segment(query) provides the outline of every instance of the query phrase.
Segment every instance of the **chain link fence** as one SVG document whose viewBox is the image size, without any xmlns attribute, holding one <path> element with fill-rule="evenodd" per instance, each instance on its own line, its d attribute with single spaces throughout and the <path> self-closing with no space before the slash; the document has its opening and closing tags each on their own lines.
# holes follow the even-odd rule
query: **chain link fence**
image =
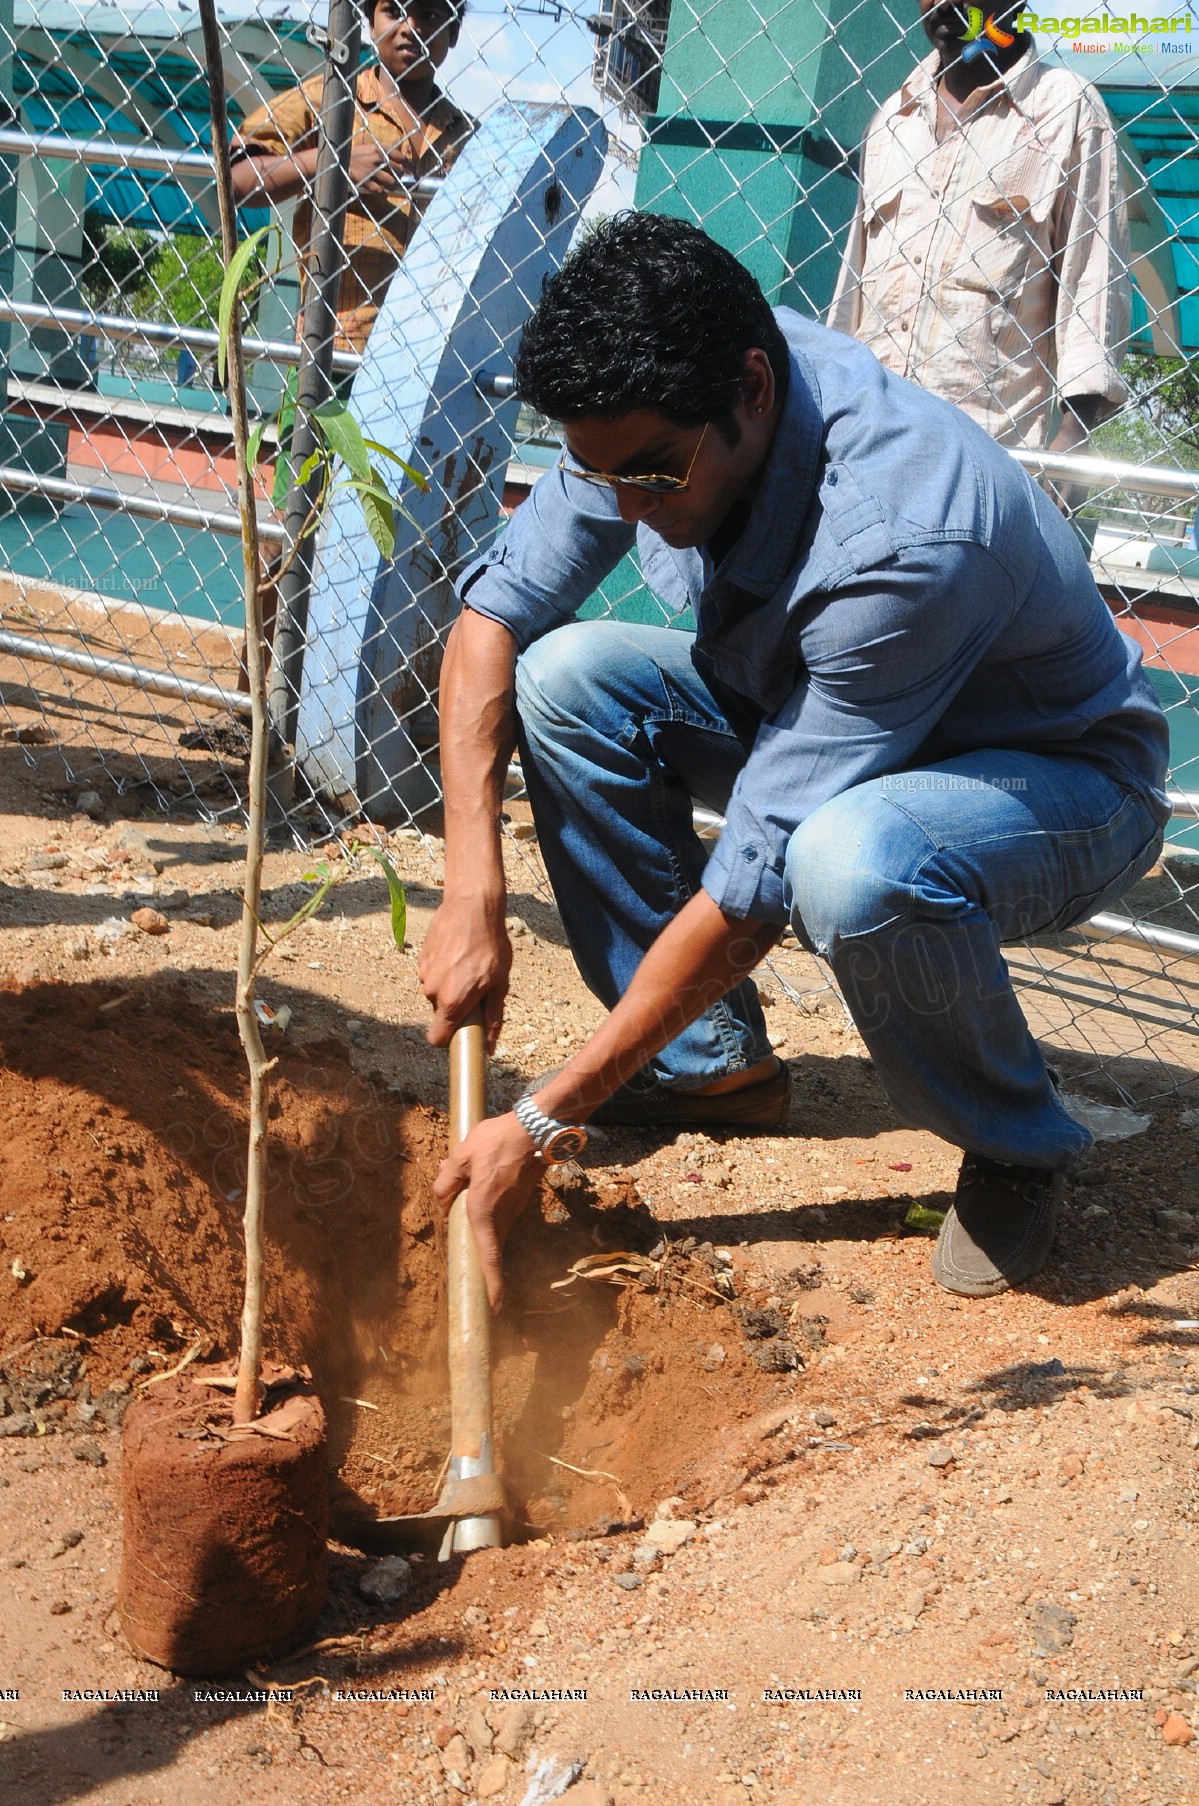
<svg viewBox="0 0 1199 1806">
<path fill-rule="evenodd" d="M 420 0 L 363 13 L 347 0 L 247 0 L 221 7 L 226 88 L 240 143 L 246 233 L 271 222 L 248 338 L 251 402 L 263 425 L 259 504 L 264 554 L 281 566 L 272 676 L 278 824 L 303 842 L 357 818 L 437 832 L 436 685 L 457 573 L 493 539 L 560 448 L 552 425 L 521 411 L 511 392 L 511 353 L 540 286 L 586 218 L 630 205 L 692 217 L 749 264 L 773 300 L 856 331 L 889 363 L 967 406 L 1056 492 L 1085 539 L 1103 597 L 1143 651 L 1171 724 L 1175 813 L 1163 862 L 1116 916 L 1011 958 L 1034 1029 L 1075 1050 L 1129 1100 L 1173 1092 L 1186 1066 L 1199 942 L 1199 548 L 1194 522 L 1199 490 L 1198 11 L 1154 18 L 945 9 L 961 42 L 1001 44 L 1016 28 L 1033 34 L 1041 87 L 1021 97 L 1018 141 L 979 137 L 979 123 L 929 98 L 930 43 L 913 0 L 592 0 L 575 12 L 553 0 Z M 0 704 L 10 791 L 61 800 L 91 790 L 110 811 L 241 816 L 248 707 L 242 683 L 241 571 L 231 430 L 215 359 L 220 266 L 200 18 L 187 6 L 0 0 L 0 91 L 10 103 L 0 142 Z M 297 386 L 304 401 L 343 393 L 367 434 L 428 474 L 429 490 L 407 489 L 394 559 L 379 559 L 354 497 L 335 496 L 317 536 L 298 542 L 309 507 L 290 415 Z M 586 612 L 666 619 L 631 558 L 613 572 Z M 810 961 L 782 955 L 775 976 L 802 1003 L 825 985 Z M 383 30 L 421 42 L 387 80 Z M 1058 391 L 1087 402 L 1072 444 Z M 544 887 L 532 841 L 515 843 Z"/>
</svg>

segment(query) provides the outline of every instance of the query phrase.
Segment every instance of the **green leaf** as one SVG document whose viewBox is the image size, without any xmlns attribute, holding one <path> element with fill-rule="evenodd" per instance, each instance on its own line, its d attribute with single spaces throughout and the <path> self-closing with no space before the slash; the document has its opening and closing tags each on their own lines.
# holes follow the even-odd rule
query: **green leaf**
<svg viewBox="0 0 1199 1806">
<path fill-rule="evenodd" d="M 426 477 L 403 459 L 392 449 L 372 439 L 364 439 L 364 443 L 369 450 L 373 450 L 398 465 L 416 486 L 423 492 L 428 492 L 430 487 Z"/>
<path fill-rule="evenodd" d="M 314 873 L 307 875 L 304 881 L 318 880 L 318 888 L 276 932 L 275 940 L 281 940 L 318 912 L 323 905 L 330 891 L 344 873 L 331 871 L 326 862 L 321 862 Z"/>
<path fill-rule="evenodd" d="M 327 455 L 323 447 L 317 447 L 305 461 L 300 471 L 299 482 L 301 486 L 305 485 L 313 474 L 320 466 Z"/>
<path fill-rule="evenodd" d="M 220 293 L 218 309 L 218 379 L 223 386 L 225 379 L 229 337 L 235 308 L 242 282 L 251 264 L 257 257 L 264 240 L 271 236 L 278 228 L 267 226 L 253 233 L 241 243 L 226 267 Z"/>
<path fill-rule="evenodd" d="M 387 880 L 391 903 L 391 926 L 394 942 L 399 951 L 403 951 L 406 926 L 406 894 L 402 883 L 391 862 L 383 852 L 376 848 L 371 848 L 372 854 L 381 867 Z"/>
<path fill-rule="evenodd" d="M 350 412 L 345 402 L 335 399 L 324 403 L 314 411 L 313 417 L 330 448 L 347 466 L 354 478 L 364 481 L 369 480 L 371 469 L 368 455 L 359 425 Z"/>
<path fill-rule="evenodd" d="M 351 483 L 362 507 L 365 523 L 382 558 L 390 558 L 394 555 L 396 539 L 394 499 L 386 488 L 371 482 L 360 482 L 356 480 Z"/>
<path fill-rule="evenodd" d="M 250 435 L 247 442 L 247 460 L 249 468 L 253 471 L 259 459 L 266 422 L 259 422 Z"/>
<path fill-rule="evenodd" d="M 290 449 L 298 398 L 298 369 L 294 366 L 288 370 L 276 424 L 278 445 L 271 499 L 273 507 L 282 508 L 285 504 L 291 481 L 291 466 Z"/>
</svg>

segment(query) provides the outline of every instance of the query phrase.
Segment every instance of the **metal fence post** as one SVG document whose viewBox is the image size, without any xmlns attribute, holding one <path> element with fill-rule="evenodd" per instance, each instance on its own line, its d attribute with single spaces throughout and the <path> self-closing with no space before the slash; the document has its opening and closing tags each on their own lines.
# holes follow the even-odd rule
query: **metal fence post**
<svg viewBox="0 0 1199 1806">
<path fill-rule="evenodd" d="M 314 182 L 314 236 L 309 250 L 297 394 L 297 410 L 291 448 L 292 472 L 285 514 L 285 569 L 279 584 L 269 699 L 269 711 L 277 761 L 272 772 L 272 797 L 284 811 L 294 803 L 295 772 L 292 754 L 303 671 L 315 536 L 301 537 L 322 483 L 319 472 L 301 484 L 298 475 L 317 443 L 311 412 L 334 394 L 332 366 L 337 318 L 337 299 L 345 261 L 342 237 L 349 192 L 349 155 L 354 126 L 356 77 L 359 59 L 362 13 L 356 0 L 330 0 L 317 167 Z"/>
</svg>

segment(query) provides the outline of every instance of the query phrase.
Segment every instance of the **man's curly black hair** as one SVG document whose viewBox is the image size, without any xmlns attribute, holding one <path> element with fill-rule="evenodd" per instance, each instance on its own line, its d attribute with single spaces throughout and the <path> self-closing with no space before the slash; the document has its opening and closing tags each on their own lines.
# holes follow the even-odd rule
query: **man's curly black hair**
<svg viewBox="0 0 1199 1806">
<path fill-rule="evenodd" d="M 444 0 L 447 9 L 452 12 L 456 23 L 460 25 L 467 11 L 468 0 Z M 361 5 L 368 27 L 373 24 L 374 14 L 381 0 L 361 0 Z"/>
<path fill-rule="evenodd" d="M 700 229 L 675 217 L 626 211 L 600 222 L 568 257 L 558 273 L 546 279 L 538 305 L 524 329 L 515 361 L 516 392 L 533 408 L 559 422 L 591 416 L 613 419 L 640 408 L 657 408 L 676 424 L 690 426 L 712 422 L 732 446 L 739 436 L 732 413 L 742 394 L 745 352 L 755 347 L 766 352 L 780 388 L 785 384 L 788 361 L 786 342 L 758 282 L 735 258 Z"/>
</svg>

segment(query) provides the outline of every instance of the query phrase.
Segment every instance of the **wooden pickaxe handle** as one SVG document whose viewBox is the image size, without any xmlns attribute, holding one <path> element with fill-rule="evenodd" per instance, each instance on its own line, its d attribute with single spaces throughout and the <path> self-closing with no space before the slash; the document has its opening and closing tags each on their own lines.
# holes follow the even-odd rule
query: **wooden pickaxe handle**
<svg viewBox="0 0 1199 1806">
<path fill-rule="evenodd" d="M 448 1352 L 451 1405 L 450 1478 L 466 1479 L 495 1472 L 491 1374 L 491 1317 L 481 1265 L 467 1213 L 467 1192 L 461 1193 L 450 1208 L 448 1228 Z M 474 1012 L 455 1033 L 449 1046 L 450 1148 L 456 1147 L 485 1116 L 485 1033 L 481 1011 Z M 460 1521 L 456 1527 L 453 1548 L 457 1550 L 499 1545 L 502 1539 L 499 1516 L 494 1514 Z"/>
</svg>

